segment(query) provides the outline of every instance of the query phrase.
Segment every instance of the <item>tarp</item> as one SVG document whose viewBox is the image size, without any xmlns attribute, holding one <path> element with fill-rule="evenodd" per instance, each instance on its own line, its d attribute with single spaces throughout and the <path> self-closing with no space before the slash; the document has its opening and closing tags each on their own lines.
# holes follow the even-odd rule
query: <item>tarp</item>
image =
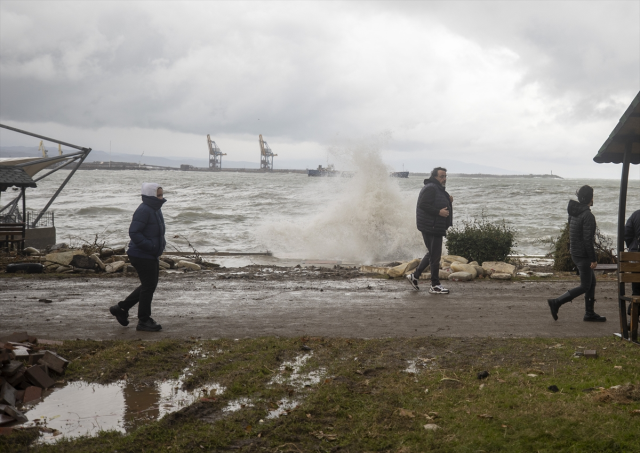
<svg viewBox="0 0 640 453">
<path fill-rule="evenodd" d="M 63 155 L 56 158 L 48 158 L 45 160 L 41 157 L 31 157 L 9 158 L 0 158 L 0 166 L 15 166 L 21 164 L 28 164 L 29 162 L 33 162 L 33 164 L 20 166 L 28 175 L 32 177 L 40 171 L 50 166 L 63 161 L 70 157 Z"/>
</svg>

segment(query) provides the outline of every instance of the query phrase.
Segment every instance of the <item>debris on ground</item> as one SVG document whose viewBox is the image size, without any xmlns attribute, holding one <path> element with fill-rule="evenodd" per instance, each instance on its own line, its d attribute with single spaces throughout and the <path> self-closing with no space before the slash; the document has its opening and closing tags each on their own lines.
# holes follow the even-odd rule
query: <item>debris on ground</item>
<svg viewBox="0 0 640 453">
<path fill-rule="evenodd" d="M 63 375 L 70 362 L 57 354 L 44 348 L 49 344 L 57 344 L 61 342 L 43 340 L 39 342 L 37 337 L 30 335 L 26 332 L 15 332 L 0 339 L 0 425 L 20 423 L 26 423 L 28 419 L 19 408 L 23 405 L 41 399 L 43 390 L 53 387 L 56 383 L 56 379 Z"/>
</svg>

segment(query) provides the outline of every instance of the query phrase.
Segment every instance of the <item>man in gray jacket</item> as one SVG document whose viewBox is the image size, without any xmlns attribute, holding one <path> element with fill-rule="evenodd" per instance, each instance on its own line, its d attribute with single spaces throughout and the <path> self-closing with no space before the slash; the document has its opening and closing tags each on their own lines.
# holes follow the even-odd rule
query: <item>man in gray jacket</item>
<svg viewBox="0 0 640 453">
<path fill-rule="evenodd" d="M 432 170 L 430 178 L 424 181 L 424 185 L 419 195 L 416 210 L 417 229 L 422 233 L 424 242 L 427 248 L 427 252 L 414 273 L 406 276 L 410 283 L 415 290 L 419 290 L 418 279 L 425 269 L 430 265 L 431 273 L 431 284 L 429 292 L 433 294 L 448 294 L 449 290 L 441 285 L 439 278 L 439 271 L 443 239 L 446 235 L 446 231 L 452 224 L 452 206 L 453 198 L 446 191 L 447 170 L 442 167 L 437 167 Z"/>
</svg>

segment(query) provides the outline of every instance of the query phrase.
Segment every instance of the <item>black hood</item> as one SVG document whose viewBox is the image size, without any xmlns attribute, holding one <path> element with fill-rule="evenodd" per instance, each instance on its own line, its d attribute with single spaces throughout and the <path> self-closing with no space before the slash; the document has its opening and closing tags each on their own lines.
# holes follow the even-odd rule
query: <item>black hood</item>
<svg viewBox="0 0 640 453">
<path fill-rule="evenodd" d="M 588 210 L 590 210 L 590 206 L 588 204 L 578 203 L 580 202 L 574 200 L 570 200 L 568 206 L 567 211 L 570 216 L 574 216 L 574 217 L 578 216 L 584 212 Z"/>
<path fill-rule="evenodd" d="M 161 209 L 162 205 L 168 200 L 164 199 L 159 199 L 156 197 L 154 197 L 146 195 L 142 195 L 142 201 L 144 204 L 149 206 L 156 211 L 160 209 Z"/>
<path fill-rule="evenodd" d="M 424 180 L 424 185 L 428 184 L 429 183 L 433 183 L 437 185 L 437 187 L 444 189 L 444 187 L 435 177 L 431 177 L 429 178 Z"/>
</svg>

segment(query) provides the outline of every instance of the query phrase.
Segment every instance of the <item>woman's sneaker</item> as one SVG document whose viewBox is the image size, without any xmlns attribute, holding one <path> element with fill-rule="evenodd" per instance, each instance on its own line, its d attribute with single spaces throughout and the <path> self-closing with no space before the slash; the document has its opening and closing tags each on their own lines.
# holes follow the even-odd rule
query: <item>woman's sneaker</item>
<svg viewBox="0 0 640 453">
<path fill-rule="evenodd" d="M 431 286 L 429 290 L 429 293 L 436 294 L 449 294 L 449 289 L 445 288 L 441 285 L 437 285 L 435 286 Z"/>
<path fill-rule="evenodd" d="M 412 286 L 415 290 L 419 290 L 418 282 L 419 284 L 419 282 L 417 278 L 416 279 L 413 273 L 406 276 Z"/>
</svg>

